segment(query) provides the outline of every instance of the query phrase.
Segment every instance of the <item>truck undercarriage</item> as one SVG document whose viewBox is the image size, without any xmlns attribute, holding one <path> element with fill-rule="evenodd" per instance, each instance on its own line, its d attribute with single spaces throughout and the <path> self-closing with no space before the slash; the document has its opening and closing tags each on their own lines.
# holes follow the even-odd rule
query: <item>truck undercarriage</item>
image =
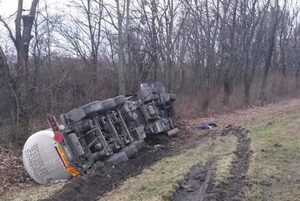
<svg viewBox="0 0 300 201">
<path fill-rule="evenodd" d="M 81 173 L 85 174 L 96 168 L 102 167 L 105 161 L 117 164 L 127 160 L 132 157 L 143 147 L 145 138 L 161 134 L 174 135 L 179 131 L 174 126 L 171 119 L 173 112 L 173 104 L 176 99 L 175 94 L 166 93 L 165 87 L 159 82 L 145 83 L 141 84 L 140 91 L 137 96 L 125 97 L 122 95 L 102 101 L 95 101 L 70 111 L 60 116 L 60 120 L 63 125 L 62 130 L 53 116 L 48 116 L 48 121 L 55 134 L 56 148 L 67 170 L 72 176 L 76 176 Z"/>
</svg>

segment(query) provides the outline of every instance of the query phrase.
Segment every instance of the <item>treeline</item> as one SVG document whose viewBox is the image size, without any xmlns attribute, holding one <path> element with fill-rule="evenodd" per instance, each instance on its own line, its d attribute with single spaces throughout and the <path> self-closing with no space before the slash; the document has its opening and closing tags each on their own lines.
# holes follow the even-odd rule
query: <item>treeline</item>
<svg viewBox="0 0 300 201">
<path fill-rule="evenodd" d="M 8 123 L 14 125 L 14 139 L 18 138 L 18 133 L 30 133 L 34 121 L 48 113 L 59 114 L 86 102 L 121 94 L 135 94 L 140 82 L 158 80 L 164 82 L 168 89 L 177 93 L 184 106 L 180 108 L 194 112 L 205 111 L 215 107 L 246 106 L 258 102 L 263 103 L 278 97 L 295 96 L 299 93 L 300 75 L 300 44 L 299 9 L 286 0 L 281 1 L 277 0 L 116 0 L 112 1 L 98 0 L 75 0 L 66 2 L 63 11 L 51 9 L 45 0 L 33 0 L 29 11 L 23 10 L 23 0 L 19 0 L 17 13 L 8 19 L 0 18 L 0 20 L 15 51 L 6 55 L 0 47 L 0 104 L 2 119 L 6 119 Z M 16 58 L 8 57 L 16 54 Z"/>
</svg>

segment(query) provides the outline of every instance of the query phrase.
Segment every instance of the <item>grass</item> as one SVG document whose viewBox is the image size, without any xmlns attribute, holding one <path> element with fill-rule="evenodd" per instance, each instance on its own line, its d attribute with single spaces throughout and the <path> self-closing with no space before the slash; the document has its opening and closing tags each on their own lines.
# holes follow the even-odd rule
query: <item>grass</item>
<svg viewBox="0 0 300 201">
<path fill-rule="evenodd" d="M 247 174 L 247 187 L 245 187 L 245 201 L 256 201 L 260 200 L 275 201 L 293 201 L 300 200 L 300 115 L 292 112 L 278 118 L 270 117 L 258 123 L 245 125 L 250 131 L 252 155 L 251 160 L 250 167 Z M 218 138 L 211 143 L 202 144 L 196 148 L 184 151 L 177 155 L 162 160 L 158 162 L 150 168 L 143 171 L 143 173 L 124 182 L 122 185 L 99 200 L 102 201 L 111 201 L 118 200 L 122 201 L 139 200 L 152 201 L 171 200 L 171 196 L 179 182 L 183 180 L 184 176 L 194 165 L 203 164 L 209 160 L 215 160 L 216 172 L 215 182 L 218 183 L 227 179 L 230 174 L 231 161 L 234 157 L 233 152 L 236 146 L 236 140 L 234 136 L 228 136 Z"/>
<path fill-rule="evenodd" d="M 248 186 L 244 189 L 246 197 L 244 201 L 257 201 L 261 200 L 274 201 L 293 201 L 300 200 L 300 115 L 296 113 L 299 111 L 299 102 L 291 104 L 281 105 L 275 108 L 269 107 L 261 108 L 258 110 L 248 110 L 237 118 L 231 121 L 238 125 L 243 124 L 243 126 L 250 130 L 251 148 L 253 152 L 249 169 L 246 177 Z M 99 201 L 113 201 L 117 200 L 122 201 L 140 200 L 151 201 L 163 201 L 170 200 L 173 193 L 190 169 L 197 164 L 203 165 L 208 161 L 213 160 L 215 163 L 216 174 L 214 179 L 216 183 L 226 180 L 230 174 L 231 161 L 235 158 L 233 152 L 236 147 L 236 138 L 230 135 L 222 137 L 202 143 L 199 146 L 192 149 L 182 151 L 177 155 L 163 159 L 145 170 L 137 176 L 128 179 L 112 191 L 106 194 L 103 198 L 99 198 Z M 46 197 L 50 195 L 57 189 L 61 188 L 61 186 L 55 186 L 45 187 L 36 185 L 19 191 L 15 190 L 14 192 L 1 197 L 0 200 L 24 200 L 31 201 Z M 226 120 L 231 115 L 224 117 Z"/>
<path fill-rule="evenodd" d="M 38 184 L 19 190 L 14 190 L 13 193 L 8 193 L 0 197 L 0 201 L 35 201 L 41 199 L 46 198 L 50 196 L 57 190 L 63 187 L 65 185 L 61 183 L 59 184 L 55 184 L 50 186 L 46 186 L 38 185 Z"/>
<path fill-rule="evenodd" d="M 125 181 L 120 187 L 109 193 L 103 198 L 98 200 L 105 201 L 131 201 L 133 200 L 150 201 L 171 200 L 174 191 L 178 185 L 178 183 L 184 179 L 184 175 L 194 166 L 198 164 L 205 164 L 208 160 L 219 161 L 227 161 L 229 157 L 234 151 L 236 142 L 234 136 L 227 137 L 222 137 L 218 138 L 212 143 L 204 143 L 195 148 L 183 151 L 177 155 L 163 159 L 144 171 L 139 175 Z M 223 178 L 227 171 L 220 171 L 219 179 Z"/>
<path fill-rule="evenodd" d="M 221 183 L 222 181 L 226 181 L 228 177 L 230 174 L 231 161 L 233 160 L 235 156 L 231 153 L 230 154 L 222 156 L 219 160 L 216 161 L 216 174 L 214 179 L 215 185 L 217 185 Z M 233 149 L 234 147 L 232 146 L 231 148 Z"/>
<path fill-rule="evenodd" d="M 246 190 L 246 200 L 249 201 L 260 200 L 283 201 L 287 201 L 300 200 L 300 132 L 299 134 L 300 126 L 300 115 L 296 114 L 274 119 L 271 121 L 265 121 L 249 127 L 251 134 L 251 146 L 253 153 L 248 173 L 249 185 Z"/>
</svg>

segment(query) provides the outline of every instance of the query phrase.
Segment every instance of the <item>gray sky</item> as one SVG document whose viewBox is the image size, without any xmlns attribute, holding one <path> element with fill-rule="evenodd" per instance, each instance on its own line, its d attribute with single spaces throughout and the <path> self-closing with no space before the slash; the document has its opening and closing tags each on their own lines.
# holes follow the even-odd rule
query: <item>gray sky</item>
<svg viewBox="0 0 300 201">
<path fill-rule="evenodd" d="M 18 0 L 0 0 L 0 16 L 2 16 L 5 18 L 13 14 L 17 10 Z M 62 0 L 40 0 L 40 1 L 43 6 L 45 1 L 46 1 L 50 9 L 53 9 L 60 8 L 64 7 L 64 3 L 68 1 Z M 32 0 L 24 0 L 24 9 L 29 9 L 31 4 Z"/>
<path fill-rule="evenodd" d="M 0 16 L 4 17 L 5 18 L 13 14 L 17 9 L 18 0 L 0 0 Z M 65 8 L 64 4 L 65 4 L 69 1 L 67 0 L 40 0 L 40 1 L 43 6 L 45 1 L 46 1 L 48 5 L 50 10 L 54 10 L 56 11 Z M 32 1 L 33 0 L 24 0 L 24 8 L 27 9 L 29 8 Z M 287 0 L 294 3 L 293 4 L 294 6 L 298 5 L 299 7 L 300 3 L 299 0 Z"/>
</svg>

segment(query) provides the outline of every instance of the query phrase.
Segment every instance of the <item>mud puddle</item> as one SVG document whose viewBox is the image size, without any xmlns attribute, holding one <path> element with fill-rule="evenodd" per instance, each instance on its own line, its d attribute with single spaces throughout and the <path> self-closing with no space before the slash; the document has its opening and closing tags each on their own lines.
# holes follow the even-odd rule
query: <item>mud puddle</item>
<svg viewBox="0 0 300 201">
<path fill-rule="evenodd" d="M 231 162 L 230 175 L 225 181 L 217 185 L 214 184 L 215 168 L 214 161 L 209 161 L 203 166 L 195 166 L 185 178 L 184 182 L 177 190 L 174 194 L 173 201 L 238 201 L 242 200 L 243 196 L 243 188 L 246 184 L 246 174 L 248 170 L 250 163 L 251 152 L 250 148 L 250 144 L 251 140 L 248 136 L 249 131 L 239 127 L 237 128 L 231 128 L 224 133 L 225 135 L 231 134 L 235 135 L 237 139 L 237 146 L 235 152 L 234 150 L 235 159 Z"/>
</svg>

